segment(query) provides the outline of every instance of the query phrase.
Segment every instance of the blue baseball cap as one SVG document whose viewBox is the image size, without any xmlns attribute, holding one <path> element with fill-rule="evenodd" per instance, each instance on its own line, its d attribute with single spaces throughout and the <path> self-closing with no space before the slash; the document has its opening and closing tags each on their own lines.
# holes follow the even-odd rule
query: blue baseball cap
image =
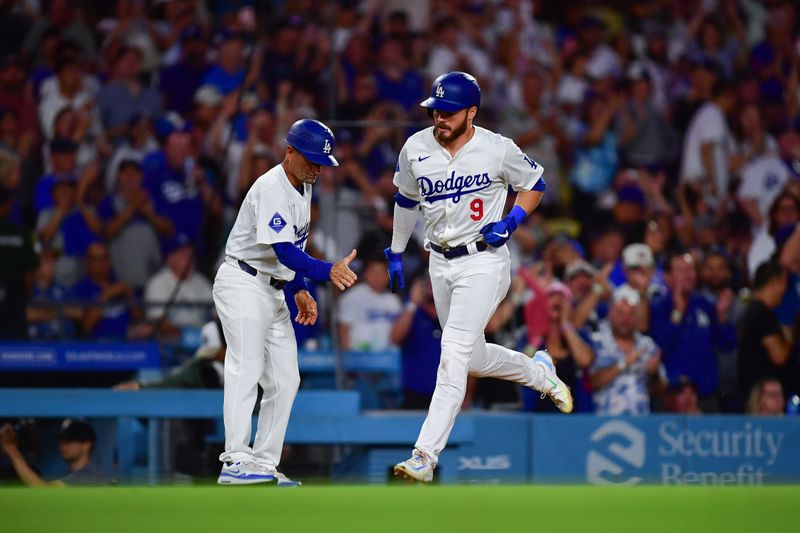
<svg viewBox="0 0 800 533">
<path fill-rule="evenodd" d="M 289 129 L 285 140 L 287 144 L 299 152 L 307 159 L 313 163 L 325 166 L 338 166 L 338 162 L 332 154 L 335 144 L 334 134 L 326 125 L 319 121 L 311 119 L 302 119 L 295 122 Z"/>
</svg>

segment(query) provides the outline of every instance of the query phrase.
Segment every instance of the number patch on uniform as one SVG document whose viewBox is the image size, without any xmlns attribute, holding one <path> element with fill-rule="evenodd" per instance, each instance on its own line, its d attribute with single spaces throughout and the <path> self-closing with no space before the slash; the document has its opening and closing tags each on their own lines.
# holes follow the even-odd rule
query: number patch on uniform
<svg viewBox="0 0 800 533">
<path fill-rule="evenodd" d="M 470 216 L 471 220 L 478 221 L 482 219 L 484 215 L 483 202 L 481 198 L 475 198 L 470 203 L 470 208 L 473 213 Z"/>
<path fill-rule="evenodd" d="M 528 155 L 523 154 L 523 157 L 526 162 L 534 169 L 538 166 L 536 162 L 527 156 Z"/>
</svg>

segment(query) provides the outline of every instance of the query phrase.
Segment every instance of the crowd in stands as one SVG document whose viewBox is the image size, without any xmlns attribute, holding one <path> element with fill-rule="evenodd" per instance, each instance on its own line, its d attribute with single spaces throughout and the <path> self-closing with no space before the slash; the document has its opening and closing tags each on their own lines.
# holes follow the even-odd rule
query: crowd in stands
<svg viewBox="0 0 800 533">
<path fill-rule="evenodd" d="M 401 349 L 404 405 L 424 409 L 433 390 L 441 334 L 425 272 L 428 255 L 419 231 L 404 257 L 410 290 L 404 295 L 390 294 L 381 251 L 391 240 L 395 163 L 405 138 L 429 120 L 419 107 L 435 77 L 451 69 L 474 73 L 483 91 L 477 123 L 509 137 L 544 167 L 547 191 L 541 206 L 511 240 L 513 287 L 486 329 L 490 340 L 532 353 L 547 348 L 575 394 L 579 410 L 610 414 L 644 414 L 652 411 L 781 413 L 786 399 L 800 390 L 797 335 L 800 291 L 800 8 L 789 0 L 680 0 L 547 2 L 542 0 L 345 0 L 266 2 L 219 0 L 117 0 L 111 3 L 62 0 L 3 0 L 0 5 L 0 334 L 5 339 L 180 339 L 182 328 L 200 328 L 214 316 L 210 286 L 240 202 L 255 179 L 283 159 L 286 128 L 298 118 L 318 118 L 333 126 L 339 168 L 324 168 L 315 187 L 309 253 L 330 261 L 358 248 L 360 285 L 342 296 L 322 285 L 313 289 L 322 306 L 322 324 L 296 330 L 300 348 L 314 348 L 335 339 L 344 350 Z M 536 394 L 486 381 L 472 383 L 464 405 L 549 410 Z"/>
</svg>

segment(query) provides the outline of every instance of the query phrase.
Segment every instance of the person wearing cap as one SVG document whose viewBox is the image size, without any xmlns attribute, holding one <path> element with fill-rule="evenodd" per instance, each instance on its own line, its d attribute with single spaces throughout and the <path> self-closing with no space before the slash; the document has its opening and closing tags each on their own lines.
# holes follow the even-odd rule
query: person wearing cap
<svg viewBox="0 0 800 533">
<path fill-rule="evenodd" d="M 23 483 L 32 487 L 96 486 L 109 485 L 113 481 L 107 473 L 91 461 L 91 454 L 96 442 L 96 434 L 92 426 L 85 421 L 74 419 L 64 419 L 58 437 L 58 446 L 61 457 L 68 465 L 69 473 L 61 478 L 50 481 L 44 480 L 29 464 L 20 450 L 15 429 L 9 424 L 5 424 L 0 430 L 0 449 L 8 456 L 15 471 Z"/>
<path fill-rule="evenodd" d="M 175 111 L 182 116 L 188 116 L 191 112 L 197 91 L 201 86 L 208 67 L 206 60 L 207 44 L 203 30 L 198 26 L 187 26 L 180 35 L 180 58 L 175 64 L 165 67 L 159 74 L 159 88 L 163 98 L 165 109 Z"/>
<path fill-rule="evenodd" d="M 590 337 L 596 357 L 590 372 L 590 381 L 596 413 L 600 415 L 644 415 L 650 413 L 650 391 L 661 392 L 666 385 L 666 373 L 661 363 L 661 353 L 652 338 L 638 331 L 640 298 L 639 293 L 630 287 L 622 287 L 614 290 L 608 317 Z"/>
<path fill-rule="evenodd" d="M 715 301 L 708 300 L 696 290 L 697 278 L 694 259 L 687 253 L 674 252 L 668 255 L 664 265 L 664 276 L 667 289 L 653 298 L 650 304 L 650 324 L 649 333 L 662 351 L 664 364 L 671 384 L 684 374 L 696 384 L 703 411 L 716 412 L 718 405 L 716 394 L 718 386 L 718 366 L 715 350 L 732 350 L 736 345 L 736 332 L 730 313 L 733 301 L 732 291 L 725 292 Z"/>
<path fill-rule="evenodd" d="M 182 327 L 189 327 L 199 328 L 208 320 L 210 309 L 213 302 L 211 284 L 205 275 L 195 270 L 196 256 L 194 243 L 187 235 L 179 233 L 166 242 L 163 252 L 167 263 L 147 281 L 144 292 L 147 319 L 159 325 L 161 332 L 173 337 L 178 335 Z"/>
<path fill-rule="evenodd" d="M 171 221 L 161 213 L 161 207 L 143 185 L 143 177 L 140 165 L 136 160 L 125 160 L 120 163 L 115 189 L 101 201 L 98 210 L 103 223 L 103 239 L 108 243 L 114 270 L 122 281 L 139 291 L 160 266 L 162 261 L 159 237 L 167 238 L 173 234 L 173 227 Z"/>
<path fill-rule="evenodd" d="M 564 272 L 564 282 L 572 292 L 573 298 L 573 306 L 571 312 L 570 322 L 579 330 L 585 328 L 589 331 L 596 331 L 600 318 L 598 307 L 610 296 L 611 287 L 608 281 L 608 267 L 599 272 L 589 263 L 583 259 L 576 259 L 567 265 Z"/>
<path fill-rule="evenodd" d="M 28 297 L 28 289 L 32 284 L 33 272 L 37 269 L 38 261 L 28 232 L 11 221 L 12 193 L 0 184 L 0 256 L 2 260 L 0 268 L 0 317 L 0 339 L 24 339 L 28 337 L 28 328 L 26 316 L 26 305 Z"/>
<path fill-rule="evenodd" d="M 225 450 L 220 456 L 222 465 L 218 484 L 249 484 L 276 481 L 279 486 L 297 484 L 278 471 L 289 416 L 300 381 L 297 360 L 297 346 L 284 293 L 293 294 L 298 310 L 295 320 L 301 324 L 315 324 L 318 317 L 317 305 L 307 289 L 305 277 L 317 281 L 330 281 L 342 291 L 356 283 L 356 276 L 348 266 L 357 254 L 355 250 L 342 260 L 332 264 L 309 256 L 305 251 L 309 235 L 312 186 L 324 166 L 338 166 L 333 153 L 335 142 L 332 131 L 318 120 L 302 119 L 292 124 L 287 133 L 284 160 L 257 179 L 246 194 L 225 247 L 225 257 L 214 280 L 213 298 L 223 329 L 227 351 L 225 363 L 224 400 Z M 261 401 L 255 441 L 250 447 L 253 408 L 259 383 L 265 391 Z"/>
<path fill-rule="evenodd" d="M 81 262 L 84 254 L 91 243 L 99 240 L 102 232 L 102 223 L 93 206 L 88 203 L 86 192 L 86 179 L 79 184 L 71 174 L 54 175 L 51 193 L 53 207 L 43 209 L 38 216 L 36 224 L 36 236 L 42 244 L 62 251 L 56 266 L 56 279 L 66 287 L 71 287 L 82 274 Z"/>
<path fill-rule="evenodd" d="M 616 272 L 612 271 L 611 275 L 612 281 L 616 281 L 618 286 L 629 286 L 638 292 L 642 303 L 640 311 L 642 320 L 641 329 L 646 330 L 649 324 L 649 304 L 656 295 L 664 291 L 663 284 L 659 283 L 658 278 L 659 274 L 656 270 L 655 260 L 651 249 L 644 243 L 633 243 L 626 246 L 622 251 L 621 266 L 621 276 Z"/>
</svg>

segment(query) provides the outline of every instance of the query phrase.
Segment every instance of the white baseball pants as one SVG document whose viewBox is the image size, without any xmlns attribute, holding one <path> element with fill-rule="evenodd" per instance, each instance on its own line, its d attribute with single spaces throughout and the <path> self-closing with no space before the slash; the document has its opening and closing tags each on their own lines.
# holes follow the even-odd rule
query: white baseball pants
<svg viewBox="0 0 800 533">
<path fill-rule="evenodd" d="M 414 447 L 424 452 L 435 462 L 445 446 L 465 396 L 468 375 L 499 378 L 537 389 L 543 385 L 544 374 L 526 355 L 485 341 L 484 330 L 489 320 L 506 294 L 510 285 L 510 259 L 507 246 L 449 260 L 435 252 L 431 251 L 429 268 L 437 314 L 442 325 L 441 354 L 435 389 L 426 419 Z"/>
<path fill-rule="evenodd" d="M 213 287 L 213 297 L 223 330 L 227 346 L 224 368 L 224 402 L 225 450 L 220 456 L 221 462 L 244 460 L 278 467 L 291 410 L 300 382 L 298 367 L 296 342 L 289 312 L 282 292 L 270 286 L 267 279 L 260 274 L 255 277 L 228 263 L 223 263 L 218 270 Z M 249 444 L 252 430 L 252 417 L 259 383 L 263 390 L 256 433 L 252 449 Z"/>
</svg>

